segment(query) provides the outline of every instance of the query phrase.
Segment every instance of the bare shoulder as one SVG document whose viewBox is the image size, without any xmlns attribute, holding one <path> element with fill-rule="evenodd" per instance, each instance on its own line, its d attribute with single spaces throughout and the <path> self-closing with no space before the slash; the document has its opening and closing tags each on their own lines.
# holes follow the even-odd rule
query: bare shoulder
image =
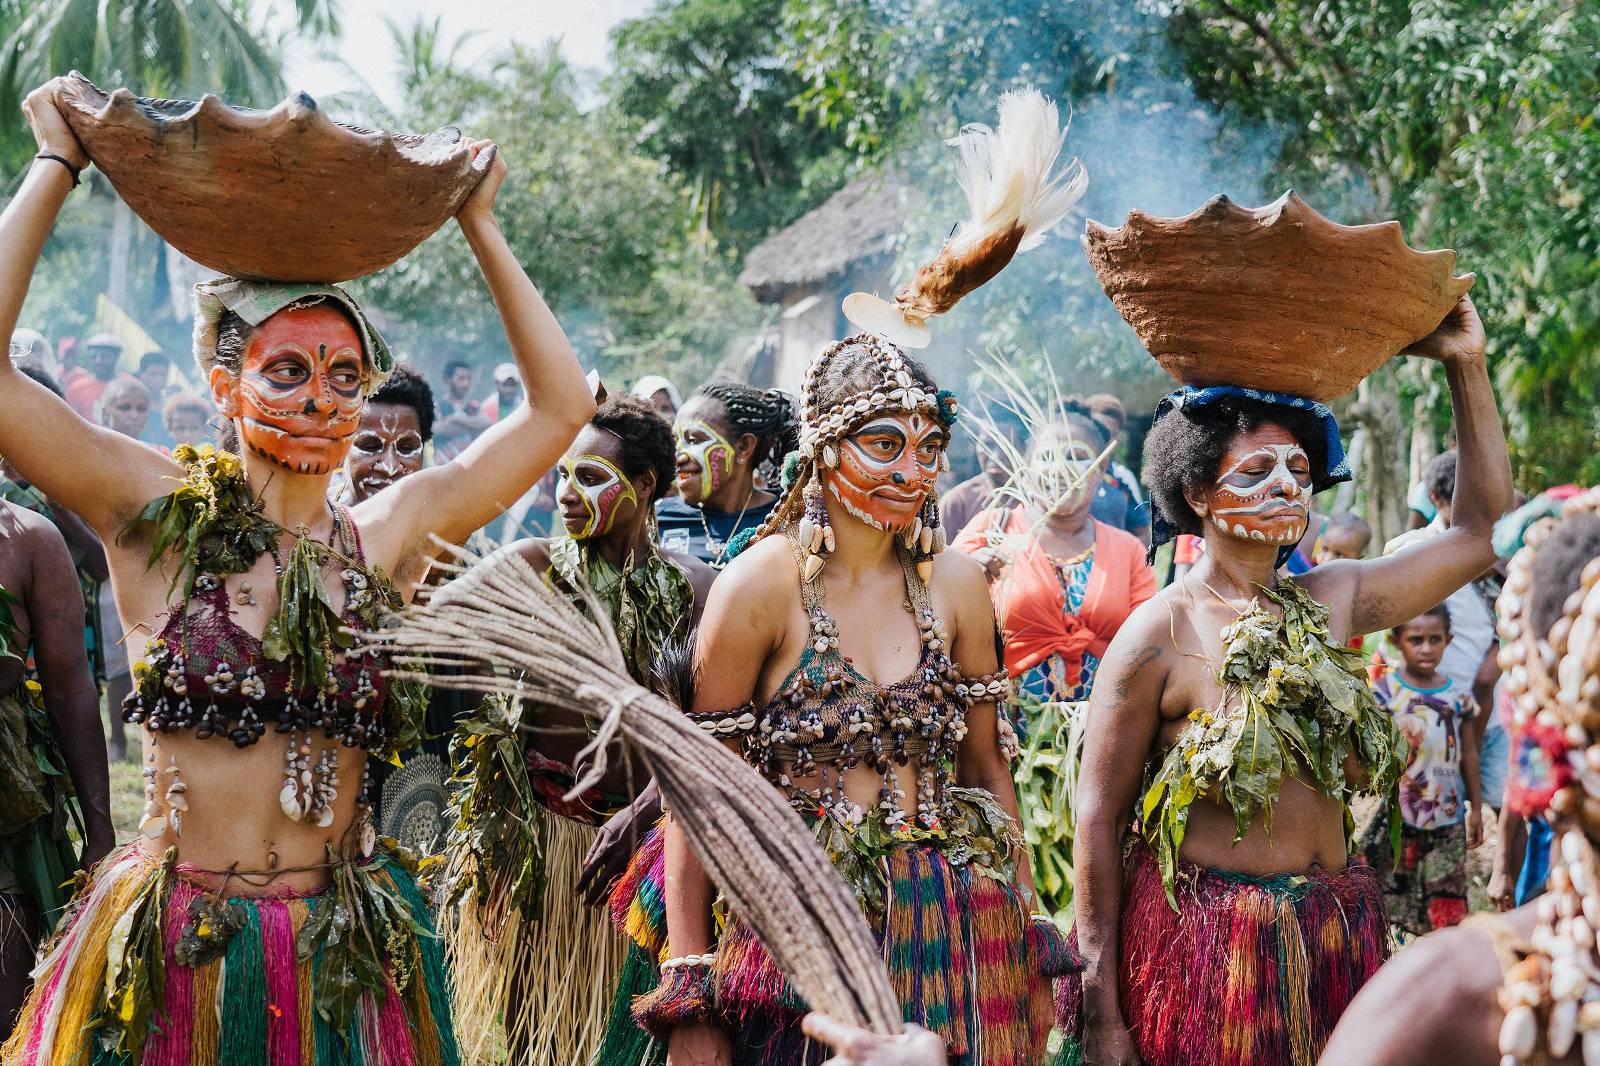
<svg viewBox="0 0 1600 1066">
<path fill-rule="evenodd" d="M 685 553 L 661 549 L 661 555 L 685 573 L 689 580 L 697 603 L 702 605 L 706 602 L 711 588 L 719 572 L 698 558 Z"/>
<path fill-rule="evenodd" d="M 532 537 L 513 541 L 503 546 L 500 551 L 506 553 L 518 555 L 538 572 L 542 573 L 550 565 L 549 546 L 549 538 L 541 537 Z"/>
<path fill-rule="evenodd" d="M 778 534 L 761 538 L 739 554 L 718 576 L 713 589 L 714 596 L 720 601 L 732 596 L 768 597 L 780 592 L 793 592 L 798 586 L 798 574 L 792 548 L 788 539 Z"/>
<path fill-rule="evenodd" d="M 1315 599 L 1326 604 L 1331 604 L 1352 597 L 1361 581 L 1362 570 L 1378 560 L 1363 560 L 1339 559 L 1322 563 L 1310 570 L 1291 579 Z"/>
<path fill-rule="evenodd" d="M 1490 937 L 1481 929 L 1465 926 L 1436 931 L 1403 948 L 1372 978 L 1352 1002 L 1331 1037 L 1321 1062 L 1391 1066 L 1420 1062 L 1482 1063 L 1493 1064 L 1498 1060 L 1496 1038 L 1501 1018 L 1495 995 L 1502 973 Z"/>
<path fill-rule="evenodd" d="M 981 564 L 963 552 L 947 550 L 934 556 L 933 581 L 936 587 L 942 587 L 957 595 L 964 595 L 977 591 L 983 592 L 984 600 L 988 600 L 988 584 Z"/>
</svg>

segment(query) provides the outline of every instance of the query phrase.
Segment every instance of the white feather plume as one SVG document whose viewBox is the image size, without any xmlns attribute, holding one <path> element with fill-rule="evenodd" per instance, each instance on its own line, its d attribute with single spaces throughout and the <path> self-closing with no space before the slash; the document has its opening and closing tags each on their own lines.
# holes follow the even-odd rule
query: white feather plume
<svg viewBox="0 0 1600 1066">
<path fill-rule="evenodd" d="M 971 123 L 949 142 L 960 151 L 958 179 L 968 202 L 969 216 L 951 242 L 951 250 L 958 253 L 970 249 L 995 232 L 1004 232 L 1020 222 L 1025 228 L 1018 252 L 1037 246 L 1082 196 L 1087 187 L 1087 172 L 1075 157 L 1057 167 L 1068 129 L 1061 125 L 1057 105 L 1034 88 L 1006 92 L 999 101 L 997 128 Z"/>
</svg>

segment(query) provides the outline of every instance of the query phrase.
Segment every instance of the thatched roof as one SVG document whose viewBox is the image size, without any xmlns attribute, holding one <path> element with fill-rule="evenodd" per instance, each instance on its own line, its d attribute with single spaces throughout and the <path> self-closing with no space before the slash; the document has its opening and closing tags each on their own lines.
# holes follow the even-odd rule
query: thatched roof
<svg viewBox="0 0 1600 1066">
<path fill-rule="evenodd" d="M 888 173 L 875 173 L 855 179 L 828 200 L 749 251 L 739 281 L 751 289 L 758 301 L 775 302 L 785 290 L 815 284 L 837 275 L 857 261 L 887 251 L 901 232 L 905 216 L 905 188 Z"/>
</svg>

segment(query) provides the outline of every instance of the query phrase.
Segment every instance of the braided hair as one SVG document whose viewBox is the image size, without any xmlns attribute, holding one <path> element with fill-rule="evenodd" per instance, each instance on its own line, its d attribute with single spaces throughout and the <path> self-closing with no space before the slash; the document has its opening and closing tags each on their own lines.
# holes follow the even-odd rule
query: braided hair
<svg viewBox="0 0 1600 1066">
<path fill-rule="evenodd" d="M 671 428 L 647 399 L 623 395 L 608 398 L 591 418 L 589 424 L 617 437 L 622 444 L 620 464 L 623 474 L 631 479 L 649 470 L 657 474 L 651 502 L 661 497 L 672 483 L 675 470 L 675 444 Z"/>
<path fill-rule="evenodd" d="M 748 385 L 729 382 L 703 384 L 693 395 L 706 397 L 719 403 L 734 437 L 750 434 L 756 437 L 758 442 L 751 463 L 758 468 L 766 464 L 776 467 L 788 453 L 797 447 L 799 428 L 794 403 L 788 394 L 779 389 L 760 390 Z"/>
</svg>

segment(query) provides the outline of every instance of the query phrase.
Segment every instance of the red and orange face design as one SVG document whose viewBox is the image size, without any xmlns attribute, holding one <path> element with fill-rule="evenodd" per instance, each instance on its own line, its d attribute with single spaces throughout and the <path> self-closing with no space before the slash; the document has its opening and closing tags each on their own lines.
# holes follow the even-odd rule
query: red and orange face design
<svg viewBox="0 0 1600 1066">
<path fill-rule="evenodd" d="M 884 416 L 870 421 L 844 439 L 838 449 L 838 468 L 822 471 L 822 482 L 847 512 L 876 529 L 899 533 L 911 527 L 928 496 L 933 490 L 947 433 L 932 416 L 918 412 Z"/>
<path fill-rule="evenodd" d="M 286 309 L 268 318 L 249 335 L 240 375 L 236 380 L 220 367 L 213 371 L 212 389 L 224 413 L 238 420 L 241 444 L 255 454 L 295 474 L 329 475 L 346 458 L 364 406 L 362 345 L 355 327 L 344 314 L 328 306 Z"/>
<path fill-rule="evenodd" d="M 1228 536 L 1282 546 L 1297 543 L 1307 531 L 1312 490 L 1312 478 L 1309 457 L 1286 431 L 1265 427 L 1237 441 L 1223 458 L 1221 472 L 1208 497 L 1208 514 L 1213 523 Z"/>
</svg>

